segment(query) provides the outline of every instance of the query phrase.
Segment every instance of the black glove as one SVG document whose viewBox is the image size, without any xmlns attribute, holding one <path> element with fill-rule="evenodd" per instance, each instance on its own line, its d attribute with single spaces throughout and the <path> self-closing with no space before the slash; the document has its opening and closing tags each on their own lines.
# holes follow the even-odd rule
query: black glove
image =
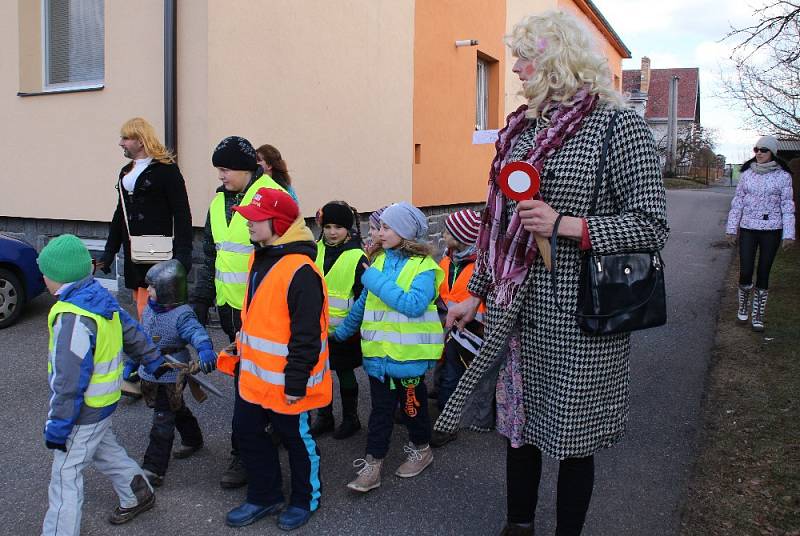
<svg viewBox="0 0 800 536">
<path fill-rule="evenodd" d="M 206 326 L 208 322 L 208 316 L 209 306 L 204 303 L 191 303 L 190 306 L 193 310 L 199 322 L 202 326 Z"/>
<path fill-rule="evenodd" d="M 63 443 L 57 443 L 46 440 L 45 443 L 46 447 L 51 450 L 60 450 L 64 452 L 68 451 L 67 450 L 66 445 Z"/>
</svg>

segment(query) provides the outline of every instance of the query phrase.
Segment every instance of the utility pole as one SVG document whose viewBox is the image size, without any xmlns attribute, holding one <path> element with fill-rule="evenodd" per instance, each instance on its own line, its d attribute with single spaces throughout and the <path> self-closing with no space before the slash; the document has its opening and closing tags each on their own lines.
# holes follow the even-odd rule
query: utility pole
<svg viewBox="0 0 800 536">
<path fill-rule="evenodd" d="M 678 164 L 677 159 L 677 141 L 678 133 L 677 116 L 678 94 L 678 85 L 679 77 L 674 75 L 670 81 L 668 106 L 667 139 L 667 156 L 666 160 L 667 168 L 667 175 L 676 177 Z"/>
</svg>

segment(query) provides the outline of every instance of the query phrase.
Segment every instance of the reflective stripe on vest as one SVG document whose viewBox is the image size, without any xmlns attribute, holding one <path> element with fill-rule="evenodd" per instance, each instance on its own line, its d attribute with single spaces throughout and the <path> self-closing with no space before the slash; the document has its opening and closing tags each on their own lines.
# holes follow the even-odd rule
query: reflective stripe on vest
<svg viewBox="0 0 800 536">
<path fill-rule="evenodd" d="M 238 272 L 234 273 L 232 272 L 226 273 L 216 269 L 215 274 L 216 281 L 221 282 L 225 284 L 239 284 L 246 285 L 247 283 L 248 272 Z"/>
<path fill-rule="evenodd" d="M 285 386 L 285 374 L 266 370 L 259 367 L 252 361 L 246 360 L 241 363 L 240 370 L 248 372 L 255 375 L 263 381 L 270 384 L 280 386 Z M 306 386 L 310 388 L 322 383 L 324 380 L 325 374 L 329 372 L 328 364 L 326 363 L 324 369 L 310 376 Z"/>
<path fill-rule="evenodd" d="M 268 339 L 254 336 L 249 334 L 242 329 L 239 334 L 241 343 L 259 351 L 284 357 L 288 356 L 288 345 L 279 343 Z M 321 343 L 321 352 L 325 351 L 327 344 L 327 338 Z"/>
<path fill-rule="evenodd" d="M 371 292 L 368 293 L 361 330 L 362 342 L 362 352 L 365 357 L 389 357 L 397 361 L 436 360 L 440 358 L 444 345 L 444 331 L 438 315 L 435 303 L 439 287 L 444 277 L 442 269 L 429 257 L 411 257 L 406 261 L 395 283 L 407 292 L 410 288 L 415 277 L 421 273 L 431 270 L 435 271 L 435 287 L 437 291 L 422 316 L 415 318 L 409 317 L 391 308 Z M 382 271 L 385 261 L 385 254 L 381 254 L 371 266 Z"/>
<path fill-rule="evenodd" d="M 54 346 L 53 329 L 58 315 L 67 312 L 90 318 L 97 324 L 97 334 L 93 356 L 93 371 L 87 388 L 83 395 L 85 404 L 90 407 L 97 408 L 107 407 L 117 402 L 121 396 L 122 373 L 123 367 L 122 350 L 123 344 L 122 327 L 117 311 L 110 320 L 68 302 L 58 301 L 52 307 L 48 316 L 48 324 L 50 336 L 49 343 L 48 375 L 52 375 Z"/>
<path fill-rule="evenodd" d="M 328 301 L 330 317 L 329 333 L 333 331 L 347 316 L 354 302 L 353 285 L 354 287 L 356 269 L 365 253 L 360 249 L 353 249 L 342 252 L 324 276 L 328 291 Z M 318 269 L 323 273 L 326 248 L 323 238 L 317 242 L 317 254 L 315 262 Z"/>
<path fill-rule="evenodd" d="M 225 204 L 225 192 L 218 192 L 209 206 L 210 227 L 217 252 L 216 258 L 215 277 L 216 305 L 227 305 L 236 309 L 242 309 L 247 281 L 248 261 L 253 250 L 246 221 L 237 211 L 233 213 L 229 223 L 227 222 Z M 240 205 L 248 205 L 259 188 L 264 187 L 286 191 L 268 175 L 263 175 L 247 189 Z"/>
<path fill-rule="evenodd" d="M 239 383 L 239 395 L 246 401 L 283 414 L 297 414 L 328 405 L 332 397 L 332 382 L 328 360 L 327 332 L 328 326 L 327 296 L 323 294 L 323 306 L 320 312 L 320 356 L 310 372 L 304 397 L 290 405 L 285 400 L 285 370 L 291 337 L 291 321 L 287 300 L 289 288 L 296 272 L 304 266 L 310 266 L 320 278 L 324 294 L 325 286 L 323 276 L 306 255 L 289 254 L 280 258 L 264 276 L 249 300 L 246 292 L 242 313 L 242 327 L 237 342 L 240 368 Z"/>
<path fill-rule="evenodd" d="M 251 245 L 245 245 L 233 242 L 223 242 L 214 244 L 217 251 L 223 251 L 248 255 L 254 251 L 254 247 Z"/>
</svg>

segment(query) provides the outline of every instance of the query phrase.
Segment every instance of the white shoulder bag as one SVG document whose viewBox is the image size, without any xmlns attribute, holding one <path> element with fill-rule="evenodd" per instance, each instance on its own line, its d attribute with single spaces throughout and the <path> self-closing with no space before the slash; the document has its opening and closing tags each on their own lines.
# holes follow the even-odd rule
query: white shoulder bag
<svg viewBox="0 0 800 536">
<path fill-rule="evenodd" d="M 127 232 L 128 231 L 130 243 L 130 254 L 132 262 L 136 264 L 153 264 L 171 259 L 173 255 L 172 249 L 173 245 L 173 237 L 161 235 L 131 235 L 125 202 L 122 190 L 124 187 L 121 180 L 118 186 Z"/>
</svg>

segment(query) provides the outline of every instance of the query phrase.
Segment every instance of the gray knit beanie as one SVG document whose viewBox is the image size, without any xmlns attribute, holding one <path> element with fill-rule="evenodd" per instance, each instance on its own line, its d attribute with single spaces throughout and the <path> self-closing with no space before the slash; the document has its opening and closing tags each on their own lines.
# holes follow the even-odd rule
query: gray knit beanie
<svg viewBox="0 0 800 536">
<path fill-rule="evenodd" d="M 404 239 L 409 240 L 421 241 L 427 239 L 428 225 L 427 218 L 420 210 L 409 203 L 405 202 L 399 202 L 387 207 L 381 215 L 379 220 L 388 226 Z"/>
</svg>

